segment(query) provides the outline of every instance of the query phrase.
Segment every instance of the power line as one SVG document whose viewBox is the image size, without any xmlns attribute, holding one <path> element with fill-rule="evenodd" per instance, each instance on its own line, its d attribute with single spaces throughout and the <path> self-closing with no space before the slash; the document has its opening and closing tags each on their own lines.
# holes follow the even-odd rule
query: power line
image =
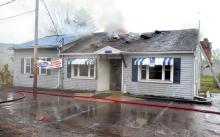
<svg viewBox="0 0 220 137">
<path fill-rule="evenodd" d="M 47 10 L 49 16 L 52 23 L 57 35 L 60 35 L 58 33 L 57 26 L 56 28 L 55 23 L 53 19 L 47 6 L 44 0 L 40 0 L 42 1 L 44 5 L 46 10 Z"/>
<path fill-rule="evenodd" d="M 11 0 L 11 1 L 1 4 L 0 7 L 11 3 L 15 1 L 16 0 Z"/>
<path fill-rule="evenodd" d="M 0 19 L 0 21 L 8 20 L 9 19 L 21 16 L 28 14 L 32 12 L 35 12 L 35 10 L 30 10 L 32 11 L 29 11 L 22 13 L 16 15 L 3 18 Z"/>
</svg>

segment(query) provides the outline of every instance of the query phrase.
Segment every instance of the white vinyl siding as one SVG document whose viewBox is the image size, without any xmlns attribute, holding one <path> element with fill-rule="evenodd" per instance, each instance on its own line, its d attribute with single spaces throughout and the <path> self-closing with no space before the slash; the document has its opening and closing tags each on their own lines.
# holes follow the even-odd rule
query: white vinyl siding
<svg viewBox="0 0 220 137">
<path fill-rule="evenodd" d="M 67 74 L 67 62 L 69 58 L 78 58 L 82 59 L 91 58 L 97 59 L 97 56 L 95 55 L 87 55 L 89 56 L 81 55 L 76 55 L 75 56 L 71 56 L 71 57 L 68 56 L 64 56 L 64 60 L 65 64 L 62 66 L 64 66 L 63 69 L 64 75 L 63 88 L 66 89 L 76 90 L 79 91 L 77 90 L 90 91 L 96 91 L 97 87 L 97 79 L 95 78 L 98 78 L 96 71 L 97 71 L 96 68 L 98 69 L 97 66 L 99 62 L 99 60 L 97 60 L 97 64 L 94 66 L 95 68 L 94 74 L 95 72 L 94 78 L 73 78 L 73 65 L 71 65 L 71 75 L 68 79 Z M 79 69 L 76 66 L 77 70 Z M 77 71 L 77 75 L 78 77 L 78 73 Z"/>
<path fill-rule="evenodd" d="M 24 75 L 25 71 L 23 71 L 24 73 L 22 74 L 21 72 L 22 68 L 25 69 L 24 65 L 25 63 L 25 58 L 29 58 L 33 56 L 33 49 L 24 49 L 20 50 L 15 50 L 14 53 L 14 65 L 13 82 L 13 86 L 28 87 L 32 87 L 33 85 L 33 79 L 32 74 L 25 74 Z M 38 87 L 41 88 L 53 89 L 57 88 L 58 82 L 58 70 L 60 69 L 51 69 L 51 74 L 49 75 L 38 75 Z M 57 58 L 57 51 L 56 49 L 52 50 L 54 49 L 47 50 L 49 49 L 39 49 L 39 54 L 38 52 L 39 57 L 46 57 L 54 59 Z M 22 65 L 21 61 L 22 61 L 23 58 L 23 67 L 20 65 Z M 32 66 L 31 66 L 32 68 L 34 67 Z"/>
<path fill-rule="evenodd" d="M 194 59 L 194 55 L 192 54 L 175 54 L 161 55 L 157 55 L 160 57 L 164 57 L 171 56 L 174 58 L 181 58 L 181 72 L 180 83 L 166 82 L 154 82 L 136 81 L 138 82 L 132 81 L 132 58 L 136 58 L 145 57 L 147 56 L 142 54 L 138 55 L 130 55 L 124 56 L 127 67 L 124 67 L 123 74 L 123 92 L 126 92 L 131 94 L 140 95 L 152 95 L 159 96 L 176 97 L 189 99 L 193 99 L 194 95 L 194 78 L 193 80 L 194 74 L 194 64 L 192 60 Z M 148 56 L 154 56 L 149 54 Z"/>
</svg>

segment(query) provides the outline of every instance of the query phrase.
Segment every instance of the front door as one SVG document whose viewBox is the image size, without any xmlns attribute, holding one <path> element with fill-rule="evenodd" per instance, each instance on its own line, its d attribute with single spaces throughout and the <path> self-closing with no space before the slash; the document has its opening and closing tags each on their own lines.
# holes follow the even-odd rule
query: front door
<svg viewBox="0 0 220 137">
<path fill-rule="evenodd" d="M 121 76 L 122 70 L 121 72 L 122 68 L 122 60 L 120 59 L 110 59 L 110 90 L 114 90 L 121 91 Z"/>
</svg>

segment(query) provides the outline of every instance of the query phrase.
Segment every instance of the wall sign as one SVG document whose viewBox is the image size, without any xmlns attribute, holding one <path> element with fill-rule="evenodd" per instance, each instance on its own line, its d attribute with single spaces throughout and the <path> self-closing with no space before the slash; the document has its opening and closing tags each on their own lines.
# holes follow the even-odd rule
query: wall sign
<svg viewBox="0 0 220 137">
<path fill-rule="evenodd" d="M 112 54 L 112 50 L 105 50 L 105 53 L 108 54 Z"/>
<path fill-rule="evenodd" d="M 41 68 L 49 69 L 58 68 L 62 67 L 62 60 L 61 59 L 57 59 L 57 60 L 50 61 L 46 61 L 38 60 L 38 67 Z"/>
</svg>

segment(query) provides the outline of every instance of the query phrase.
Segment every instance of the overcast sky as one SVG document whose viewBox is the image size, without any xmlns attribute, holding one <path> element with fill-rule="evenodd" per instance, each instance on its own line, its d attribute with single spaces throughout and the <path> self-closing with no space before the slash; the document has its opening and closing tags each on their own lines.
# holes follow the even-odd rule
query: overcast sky
<svg viewBox="0 0 220 137">
<path fill-rule="evenodd" d="M 199 19 L 200 21 L 200 26 L 201 38 L 208 37 L 213 44 L 213 48 L 220 48 L 220 40 L 219 35 L 220 25 L 219 12 L 220 14 L 219 1 L 217 0 L 45 0 L 52 13 L 55 8 L 59 9 L 60 6 L 63 11 L 70 2 L 74 3 L 73 4 L 72 8 L 69 5 L 68 10 L 72 9 L 80 7 L 90 10 L 92 15 L 96 21 L 97 25 L 102 25 L 107 22 L 111 22 L 113 24 L 117 22 L 119 25 L 123 25 L 124 29 L 130 32 L 144 32 L 156 30 L 171 30 L 176 29 L 199 28 Z M 19 43 L 27 41 L 32 40 L 34 35 L 34 13 L 29 14 L 15 18 L 1 21 L 1 19 L 6 17 L 11 16 L 28 11 L 33 10 L 35 5 L 35 0 L 17 0 L 12 3 L 5 6 L 0 7 L 0 43 Z M 40 19 L 41 20 L 48 18 L 41 4 Z M 40 23 L 40 36 L 49 35 L 42 30 L 46 27 L 42 27 L 43 23 Z M 11 0 L 0 0 L 0 5 L 3 3 L 10 1 Z M 111 19 L 114 21 L 110 21 Z"/>
</svg>

